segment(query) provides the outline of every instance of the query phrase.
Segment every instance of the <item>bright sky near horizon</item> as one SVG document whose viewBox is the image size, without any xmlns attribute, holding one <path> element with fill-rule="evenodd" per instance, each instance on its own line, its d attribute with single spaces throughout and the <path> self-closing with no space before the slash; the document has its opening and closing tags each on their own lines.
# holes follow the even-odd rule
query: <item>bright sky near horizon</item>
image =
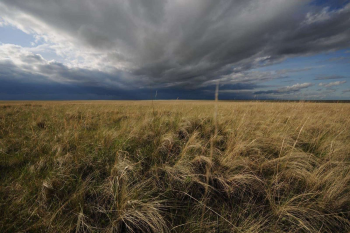
<svg viewBox="0 0 350 233">
<path fill-rule="evenodd" d="M 214 99 L 215 83 L 220 82 L 220 99 L 261 99 L 350 100 L 350 0 L 265 0 L 176 0 L 172 1 L 156 0 L 136 0 L 132 1 L 112 0 L 93 1 L 89 0 L 0 0 L 0 100 L 39 99 L 150 99 L 157 90 L 157 99 Z"/>
</svg>

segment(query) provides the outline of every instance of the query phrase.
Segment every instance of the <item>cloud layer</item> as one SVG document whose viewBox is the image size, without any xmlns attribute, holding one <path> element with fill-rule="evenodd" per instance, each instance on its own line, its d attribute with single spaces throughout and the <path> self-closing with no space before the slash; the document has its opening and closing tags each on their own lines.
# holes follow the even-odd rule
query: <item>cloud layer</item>
<svg viewBox="0 0 350 233">
<path fill-rule="evenodd" d="M 297 83 L 297 84 L 290 86 L 283 87 L 276 90 L 261 91 L 255 92 L 256 95 L 267 94 L 279 95 L 284 94 L 289 94 L 293 93 L 298 92 L 302 89 L 304 89 L 313 86 L 313 84 L 311 83 L 303 83 L 301 84 Z"/>
<path fill-rule="evenodd" d="M 157 0 L 138 0 L 132 1 L 114 0 L 88 1 L 72 0 L 2 0 L 0 4 L 0 14 L 5 24 L 12 25 L 35 36 L 38 41 L 44 41 L 45 46 L 63 58 L 62 62 L 48 61 L 34 51 L 12 45 L 0 45 L 1 78 L 22 79 L 30 77 L 36 80 L 49 80 L 61 83 L 128 90 L 142 88 L 167 88 L 194 89 L 212 85 L 220 78 L 223 84 L 252 83 L 257 86 L 260 81 L 283 77 L 283 72 L 270 74 L 256 71 L 252 69 L 278 63 L 289 57 L 308 55 L 350 47 L 350 3 L 337 9 L 315 6 L 311 1 L 289 0 L 236 0 L 232 1 L 220 0 L 194 0 L 190 1 L 180 0 L 169 1 Z M 280 93 L 298 91 L 305 83 L 274 90 Z"/>
<path fill-rule="evenodd" d="M 330 87 L 338 86 L 342 84 L 344 84 L 347 82 L 345 81 L 335 81 L 337 82 L 325 83 L 319 83 L 319 86 Z"/>
</svg>

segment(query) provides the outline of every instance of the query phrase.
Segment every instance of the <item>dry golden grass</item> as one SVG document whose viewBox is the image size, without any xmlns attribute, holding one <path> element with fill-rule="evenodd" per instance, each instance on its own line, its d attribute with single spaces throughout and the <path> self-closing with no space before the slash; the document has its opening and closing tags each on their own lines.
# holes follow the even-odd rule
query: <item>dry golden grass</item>
<svg viewBox="0 0 350 233">
<path fill-rule="evenodd" d="M 350 232 L 350 104 L 253 102 L 219 102 L 217 108 L 217 128 L 214 119 L 215 105 L 213 101 L 76 101 L 72 102 L 0 102 L 0 232 L 234 232 Z"/>
</svg>

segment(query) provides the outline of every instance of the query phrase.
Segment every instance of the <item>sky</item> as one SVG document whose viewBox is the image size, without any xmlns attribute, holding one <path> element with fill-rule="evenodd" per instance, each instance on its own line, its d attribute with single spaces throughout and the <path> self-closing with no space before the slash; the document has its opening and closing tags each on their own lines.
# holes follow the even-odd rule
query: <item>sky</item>
<svg viewBox="0 0 350 233">
<path fill-rule="evenodd" d="M 260 100 L 272 99 L 285 100 L 350 100 L 350 0 L 129 0 L 0 0 L 0 100 L 93 100 L 104 99 L 108 100 L 173 99 L 213 99 L 216 85 L 219 84 L 219 98 L 227 100 L 255 99 Z"/>
</svg>

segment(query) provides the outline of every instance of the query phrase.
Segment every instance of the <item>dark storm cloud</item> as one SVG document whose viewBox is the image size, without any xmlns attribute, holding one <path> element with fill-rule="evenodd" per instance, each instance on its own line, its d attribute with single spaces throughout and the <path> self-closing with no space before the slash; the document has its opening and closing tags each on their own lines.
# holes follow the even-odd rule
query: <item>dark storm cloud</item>
<svg viewBox="0 0 350 233">
<path fill-rule="evenodd" d="M 39 59 L 35 55 L 33 60 L 31 54 L 27 55 L 19 52 L 17 58 L 17 64 L 9 60 L 5 61 L 0 61 L 0 100 L 40 99 L 45 100 L 73 100 L 86 99 L 90 100 L 99 99 L 128 99 L 132 100 L 149 99 L 155 98 L 155 92 L 158 92 L 157 97 L 161 99 L 208 99 L 212 97 L 212 93 L 204 92 L 204 89 L 189 90 L 185 90 L 177 88 L 161 88 L 157 89 L 151 88 L 144 88 L 142 89 L 131 86 L 126 87 L 115 81 L 118 74 L 107 74 L 102 72 L 76 68 L 69 68 L 61 63 L 55 62 L 49 62 Z M 51 80 L 46 77 L 50 75 L 56 78 Z M 22 64 L 23 60 L 27 63 Z"/>
<path fill-rule="evenodd" d="M 10 64 L 0 64 L 0 70 L 2 70 L 5 66 L 13 72 L 10 73 L 0 72 L 0 100 L 21 100 L 25 99 L 42 100 L 90 100 L 107 99 L 120 100 L 127 99 L 131 100 L 156 99 L 211 99 L 213 94 L 208 92 L 204 92 L 203 89 L 189 90 L 185 90 L 177 88 L 167 88 L 153 89 L 149 88 L 139 89 L 127 89 L 114 86 L 109 86 L 86 82 L 85 83 L 79 82 L 64 82 L 62 83 L 48 80 L 43 76 L 36 74 L 31 74 L 20 69 L 9 63 Z M 106 74 L 101 73 L 94 73 L 94 78 L 100 78 Z M 69 74 L 73 76 L 79 77 L 80 74 Z M 157 96 L 155 99 L 155 94 L 157 91 Z"/>
<path fill-rule="evenodd" d="M 297 84 L 272 90 L 260 91 L 266 81 L 288 78 L 290 73 L 308 70 L 312 68 L 293 70 L 259 71 L 251 69 L 279 63 L 290 57 L 308 55 L 326 51 L 332 51 L 350 47 L 350 4 L 342 0 L 336 1 L 264 0 L 175 0 L 171 1 L 157 0 L 136 0 L 132 1 L 116 0 L 87 1 L 77 0 L 0 0 L 0 15 L 5 21 L 54 45 L 44 44 L 63 57 L 64 63 L 45 60 L 41 55 L 26 51 L 19 46 L 7 45 L 0 45 L 0 99 L 23 98 L 42 99 L 152 99 L 156 90 L 160 99 L 211 99 L 216 82 L 220 79 L 220 99 L 253 99 L 255 95 L 261 96 L 281 96 L 296 93 L 311 86 L 310 83 Z M 316 77 L 316 80 L 342 79 L 338 76 Z"/>
<path fill-rule="evenodd" d="M 142 79 L 142 85 L 151 86 L 176 86 L 197 87 L 201 84 L 225 75 L 280 61 L 287 57 L 350 47 L 350 5 L 346 5 L 342 8 L 333 10 L 313 5 L 307 5 L 312 1 L 286 0 L 237 0 L 233 1 L 221 0 L 168 1 L 158 0 L 117 1 L 113 0 L 89 1 L 67 0 L 1 0 L 6 9 L 2 13 L 5 19 L 10 19 L 20 25 L 32 26 L 35 32 L 45 34 L 44 29 L 57 33 L 71 43 L 93 51 L 108 66 L 123 63 L 122 73 L 126 70 L 134 77 L 135 84 Z M 90 76 L 82 71 L 76 76 L 76 70 L 71 71 L 75 74 L 69 75 L 70 70 L 63 69 L 62 74 L 72 79 L 83 79 Z M 103 77 L 101 81 L 96 77 L 96 82 L 116 79 L 113 77 Z M 23 22 L 23 14 L 32 17 L 31 21 Z M 29 59 L 41 59 L 36 56 Z"/>
<path fill-rule="evenodd" d="M 94 82 L 90 82 L 87 80 L 105 80 L 109 78 L 105 73 L 99 72 L 92 72 L 87 70 L 79 69 L 70 70 L 62 64 L 52 64 L 42 65 L 40 68 L 42 74 L 35 72 L 23 71 L 23 69 L 10 62 L 5 63 L 0 63 L 0 99 L 4 100 L 9 99 L 49 99 L 54 100 L 77 99 L 142 99 L 149 98 L 151 90 L 137 90 L 121 88 L 116 85 L 106 85 L 106 82 L 102 82 L 98 83 Z M 59 82 L 47 79 L 44 72 L 58 73 L 66 78 L 65 82 Z"/>
<path fill-rule="evenodd" d="M 137 88 L 134 86 L 125 86 L 117 82 L 117 73 L 108 74 L 104 72 L 94 71 L 77 68 L 69 68 L 62 63 L 46 61 L 39 56 L 35 56 L 20 49 L 20 46 L 11 45 L 7 45 L 3 51 L 10 51 L 16 55 L 15 63 L 10 60 L 4 60 L 0 61 L 0 100 L 41 99 L 45 100 L 104 99 L 130 99 L 134 100 L 155 98 L 155 94 L 157 91 L 157 99 L 212 99 L 215 88 L 215 86 L 208 86 L 200 88 L 187 90 L 180 87 L 160 88 Z M 244 89 L 251 90 L 261 87 L 254 83 L 243 83 L 245 82 L 226 85 L 221 85 L 220 90 L 240 90 Z M 252 95 L 249 93 L 220 93 L 220 99 L 251 99 Z M 56 78 L 48 80 L 47 76 Z"/>
</svg>

